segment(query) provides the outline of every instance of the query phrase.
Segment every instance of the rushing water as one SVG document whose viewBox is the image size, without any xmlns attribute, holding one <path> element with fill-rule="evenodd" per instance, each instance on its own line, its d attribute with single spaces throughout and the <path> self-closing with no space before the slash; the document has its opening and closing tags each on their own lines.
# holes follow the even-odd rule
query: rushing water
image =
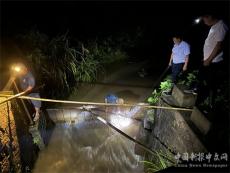
<svg viewBox="0 0 230 173">
<path fill-rule="evenodd" d="M 100 173 L 107 172 L 111 173 L 124 172 L 143 172 L 143 165 L 140 161 L 144 158 L 135 154 L 135 144 L 123 136 L 100 121 L 94 118 L 88 118 L 77 123 L 57 123 L 54 129 L 49 143 L 45 150 L 41 151 L 33 171 L 35 173 L 81 173 Z M 135 138 L 138 132 L 140 122 L 117 115 L 110 114 L 107 118 L 111 123 L 129 135 Z"/>
</svg>

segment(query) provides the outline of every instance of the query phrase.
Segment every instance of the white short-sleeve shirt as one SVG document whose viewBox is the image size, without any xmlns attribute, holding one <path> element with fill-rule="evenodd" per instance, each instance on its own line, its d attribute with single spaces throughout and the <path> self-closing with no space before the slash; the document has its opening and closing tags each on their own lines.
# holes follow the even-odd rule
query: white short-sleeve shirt
<svg viewBox="0 0 230 173">
<path fill-rule="evenodd" d="M 189 44 L 184 41 L 182 41 L 178 44 L 174 44 L 174 46 L 172 50 L 172 54 L 173 62 L 174 64 L 183 63 L 185 62 L 186 56 L 190 54 L 190 48 Z"/>
<path fill-rule="evenodd" d="M 216 24 L 211 27 L 208 35 L 205 41 L 205 43 L 203 49 L 204 56 L 204 60 L 208 59 L 208 58 L 211 54 L 215 47 L 218 41 L 219 42 L 220 42 L 224 40 L 226 33 L 228 29 L 228 28 L 225 23 L 221 20 L 219 20 Z M 211 61 L 214 62 L 219 62 L 223 60 L 223 51 L 222 51 Z"/>
</svg>

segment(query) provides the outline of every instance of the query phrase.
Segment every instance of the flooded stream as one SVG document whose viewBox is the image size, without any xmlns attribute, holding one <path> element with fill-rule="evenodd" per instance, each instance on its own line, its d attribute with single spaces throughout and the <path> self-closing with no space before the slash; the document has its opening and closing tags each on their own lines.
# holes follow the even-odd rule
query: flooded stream
<svg viewBox="0 0 230 173">
<path fill-rule="evenodd" d="M 92 117 L 92 115 L 85 115 L 74 123 L 57 123 L 52 133 L 52 135 L 48 145 L 45 149 L 39 153 L 39 156 L 33 171 L 35 173 L 82 173 L 100 173 L 107 172 L 111 173 L 124 172 L 136 172 L 138 173 L 143 172 L 143 165 L 140 161 L 144 158 L 135 154 L 135 144 L 123 136 L 100 121 Z M 111 114 L 104 118 L 115 126 L 134 138 L 136 138 L 140 124 L 140 122 L 129 118 L 114 114 Z"/>
</svg>

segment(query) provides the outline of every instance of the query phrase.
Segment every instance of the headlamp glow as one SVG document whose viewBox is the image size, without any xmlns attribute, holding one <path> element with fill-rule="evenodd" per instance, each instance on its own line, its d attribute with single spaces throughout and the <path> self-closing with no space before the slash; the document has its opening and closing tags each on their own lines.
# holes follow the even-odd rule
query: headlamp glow
<svg viewBox="0 0 230 173">
<path fill-rule="evenodd" d="M 199 24 L 201 22 L 201 18 L 200 17 L 194 20 L 194 22 L 195 24 Z"/>
</svg>

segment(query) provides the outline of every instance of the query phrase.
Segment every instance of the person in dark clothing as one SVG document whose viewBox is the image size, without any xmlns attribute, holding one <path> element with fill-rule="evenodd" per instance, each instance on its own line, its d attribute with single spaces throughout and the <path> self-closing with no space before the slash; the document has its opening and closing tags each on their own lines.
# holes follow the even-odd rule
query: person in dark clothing
<svg viewBox="0 0 230 173">
<path fill-rule="evenodd" d="M 107 94 L 105 97 L 105 103 L 118 104 L 124 104 L 124 100 L 121 98 L 120 98 L 114 94 L 110 93 L 111 94 Z M 111 111 L 109 112 L 115 113 L 120 111 L 121 110 L 120 107 L 118 107 L 110 106 L 110 108 L 106 107 L 106 112 Z"/>
<path fill-rule="evenodd" d="M 32 90 L 35 86 L 35 77 L 33 75 L 24 64 L 19 63 L 15 65 L 18 69 L 18 75 L 20 87 L 23 91 L 28 91 L 28 92 L 32 91 Z M 30 100 L 35 109 L 35 115 L 33 121 L 35 121 L 35 122 L 39 119 L 40 115 L 41 101 L 34 100 Z M 38 92 L 32 92 L 28 94 L 28 96 L 33 97 L 40 98 L 40 96 Z"/>
</svg>

